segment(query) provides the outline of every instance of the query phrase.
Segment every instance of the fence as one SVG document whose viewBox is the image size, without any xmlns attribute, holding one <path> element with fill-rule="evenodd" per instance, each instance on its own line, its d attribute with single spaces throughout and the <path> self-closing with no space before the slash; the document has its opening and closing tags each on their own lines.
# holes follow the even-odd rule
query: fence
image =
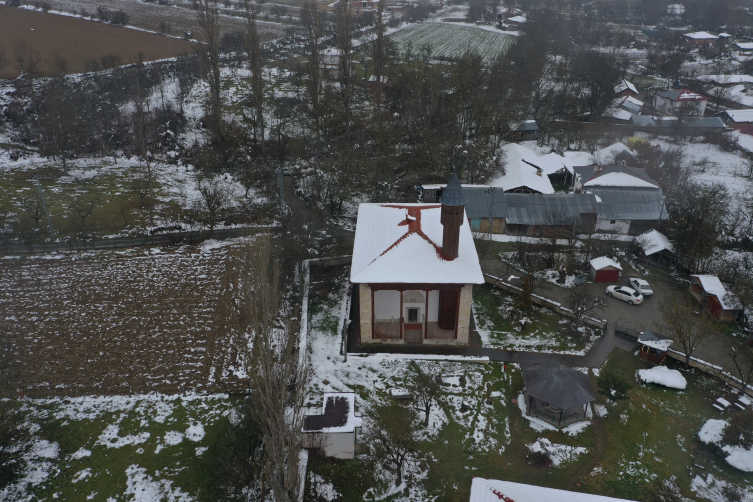
<svg viewBox="0 0 753 502">
<path fill-rule="evenodd" d="M 0 241 L 0 254 L 9 255 L 27 255 L 66 251 L 85 251 L 132 248 L 137 247 L 158 246 L 182 244 L 197 244 L 209 239 L 223 240 L 245 236 L 261 232 L 273 231 L 279 231 L 280 227 L 238 227 L 226 229 L 216 229 L 212 232 L 206 230 L 163 233 L 151 235 L 142 235 L 95 239 L 71 239 L 38 243 L 11 241 L 6 240 Z"/>
<path fill-rule="evenodd" d="M 531 293 L 531 301 L 535 304 L 546 308 L 556 313 L 568 318 L 575 319 L 576 317 L 573 311 L 565 307 L 560 303 Z M 484 274 L 485 282 L 505 291 L 521 296 L 523 295 L 522 289 L 505 282 L 501 279 L 488 274 Z M 607 321 L 587 316 L 583 316 L 581 319 L 584 323 L 601 329 L 605 329 L 607 325 Z"/>
</svg>

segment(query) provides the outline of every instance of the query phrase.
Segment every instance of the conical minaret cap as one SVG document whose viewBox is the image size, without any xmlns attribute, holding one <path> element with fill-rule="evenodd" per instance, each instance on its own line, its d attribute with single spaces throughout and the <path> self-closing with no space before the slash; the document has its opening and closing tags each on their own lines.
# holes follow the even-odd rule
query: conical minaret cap
<svg viewBox="0 0 753 502">
<path fill-rule="evenodd" d="M 462 188 L 457 173 L 454 171 L 440 199 L 440 203 L 443 205 L 452 207 L 463 206 L 466 204 L 466 199 L 463 193 Z"/>
</svg>

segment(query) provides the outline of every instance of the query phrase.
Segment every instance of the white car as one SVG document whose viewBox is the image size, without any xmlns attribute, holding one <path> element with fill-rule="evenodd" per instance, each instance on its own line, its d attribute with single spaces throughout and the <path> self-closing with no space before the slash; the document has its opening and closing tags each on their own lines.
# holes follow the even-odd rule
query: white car
<svg viewBox="0 0 753 502">
<path fill-rule="evenodd" d="M 642 279 L 636 278 L 630 278 L 629 282 L 632 288 L 639 292 L 644 296 L 650 296 L 654 294 L 648 282 Z"/>
<path fill-rule="evenodd" d="M 627 302 L 632 305 L 635 304 L 637 305 L 642 303 L 643 297 L 640 293 L 633 289 L 628 287 L 622 286 L 609 286 L 606 290 L 606 294 L 611 297 L 614 297 Z"/>
</svg>

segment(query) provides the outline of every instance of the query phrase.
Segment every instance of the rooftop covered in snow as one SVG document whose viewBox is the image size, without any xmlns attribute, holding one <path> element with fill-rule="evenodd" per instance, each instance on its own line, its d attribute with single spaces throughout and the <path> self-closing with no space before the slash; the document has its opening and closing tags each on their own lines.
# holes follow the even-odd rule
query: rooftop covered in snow
<svg viewBox="0 0 753 502">
<path fill-rule="evenodd" d="M 442 253 L 443 226 L 440 222 L 441 205 L 435 204 L 386 204 L 367 203 L 359 205 L 351 269 L 351 282 L 356 283 L 420 283 L 443 284 L 480 284 L 484 281 L 471 231 L 467 222 L 460 226 L 458 256 L 455 260 L 448 260 Z"/>
<path fill-rule="evenodd" d="M 616 261 L 612 259 L 605 256 L 601 256 L 603 257 L 598 257 L 590 260 L 590 264 L 595 270 L 599 270 L 603 269 L 607 267 L 613 267 L 619 269 L 617 270 L 622 270 L 621 265 Z"/>
<path fill-rule="evenodd" d="M 627 499 L 620 499 L 599 495 L 568 491 L 507 481 L 493 480 L 477 477 L 473 477 L 469 502 L 505 502 L 509 501 L 518 502 L 634 502 Z"/>
<path fill-rule="evenodd" d="M 654 229 L 644 233 L 637 238 L 637 241 L 641 246 L 646 256 L 650 256 L 661 251 L 668 251 L 674 253 L 674 249 L 671 243 L 667 237 L 659 231 Z"/>
<path fill-rule="evenodd" d="M 521 145 L 515 144 L 508 144 L 501 148 L 505 153 L 505 173 L 491 180 L 488 184 L 493 187 L 501 187 L 504 191 L 523 190 L 527 189 L 539 193 L 554 193 L 554 189 L 540 164 L 539 157 L 531 150 Z"/>
</svg>

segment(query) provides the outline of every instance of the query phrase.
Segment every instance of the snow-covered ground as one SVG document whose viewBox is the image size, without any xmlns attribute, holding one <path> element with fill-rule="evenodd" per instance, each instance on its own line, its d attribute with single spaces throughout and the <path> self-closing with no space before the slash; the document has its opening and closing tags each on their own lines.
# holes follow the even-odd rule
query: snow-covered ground
<svg viewBox="0 0 753 502">
<path fill-rule="evenodd" d="M 184 502 L 195 500 L 196 492 L 190 493 L 182 485 L 196 486 L 185 476 L 190 471 L 196 477 L 198 465 L 191 457 L 201 456 L 206 449 L 205 427 L 213 427 L 217 421 L 228 414 L 232 404 L 227 394 L 167 394 L 151 393 L 126 396 L 94 396 L 47 399 L 25 399 L 22 404 L 34 431 L 26 458 L 26 468 L 20 480 L 0 491 L 0 500 L 15 501 L 30 501 L 57 499 L 65 500 L 84 499 L 152 501 L 165 500 Z M 68 431 L 63 443 L 51 442 L 41 436 L 50 421 L 61 423 L 61 431 Z M 92 431 L 88 438 L 80 431 Z"/>
</svg>

